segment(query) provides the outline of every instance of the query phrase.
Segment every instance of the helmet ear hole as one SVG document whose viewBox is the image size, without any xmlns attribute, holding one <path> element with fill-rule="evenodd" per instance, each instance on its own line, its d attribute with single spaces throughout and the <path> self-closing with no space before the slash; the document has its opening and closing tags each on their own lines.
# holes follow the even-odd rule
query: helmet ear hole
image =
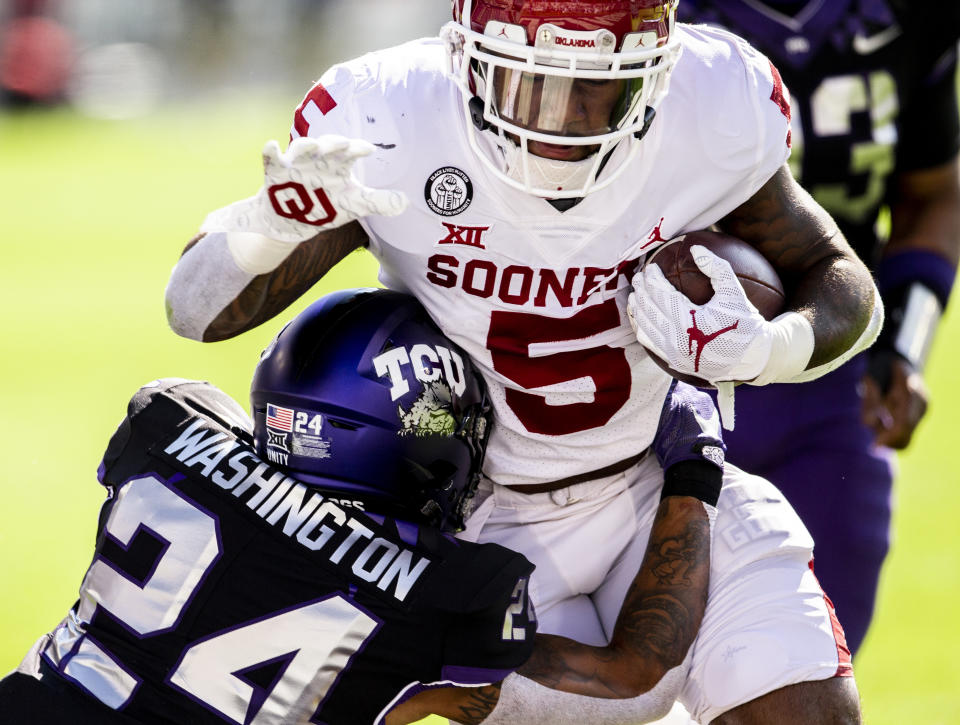
<svg viewBox="0 0 960 725">
<path fill-rule="evenodd" d="M 355 431 L 359 429 L 361 425 L 340 419 L 328 418 L 327 420 L 329 425 L 335 428 L 351 431 Z"/>
<path fill-rule="evenodd" d="M 430 467 L 433 475 L 433 487 L 443 490 L 449 490 L 452 486 L 458 469 L 452 462 L 444 460 L 438 460 Z"/>
</svg>

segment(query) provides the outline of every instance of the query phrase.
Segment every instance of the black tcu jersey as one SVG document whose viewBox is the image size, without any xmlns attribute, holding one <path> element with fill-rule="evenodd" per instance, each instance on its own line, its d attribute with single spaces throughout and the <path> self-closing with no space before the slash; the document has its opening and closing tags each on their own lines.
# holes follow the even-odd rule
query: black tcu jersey
<svg viewBox="0 0 960 725">
<path fill-rule="evenodd" d="M 796 177 L 834 217 L 862 259 L 873 266 L 878 252 L 875 224 L 879 211 L 891 192 L 888 182 L 892 171 L 928 168 L 949 161 L 960 147 L 955 85 L 956 45 L 960 30 L 960 4 L 895 0 L 815 0 L 800 2 L 735 0 L 683 0 L 678 10 L 681 21 L 717 24 L 745 37 L 777 66 L 791 95 L 793 154 L 790 162 Z"/>
<path fill-rule="evenodd" d="M 99 474 L 110 495 L 101 514 L 95 556 L 81 586 L 80 600 L 62 624 L 39 644 L 41 683 L 59 692 L 64 705 L 81 689 L 100 702 L 101 717 L 90 721 L 132 720 L 155 723 L 375 723 L 389 707 L 432 683 L 480 684 L 500 680 L 529 657 L 535 631 L 524 588 L 533 566 L 522 556 L 497 545 L 460 542 L 433 529 L 365 514 L 356 503 L 303 485 L 254 455 L 245 413 L 225 394 L 206 383 L 166 379 L 143 388 L 132 398 L 127 416 L 110 442 Z M 62 723 L 82 720 L 65 714 Z"/>
</svg>

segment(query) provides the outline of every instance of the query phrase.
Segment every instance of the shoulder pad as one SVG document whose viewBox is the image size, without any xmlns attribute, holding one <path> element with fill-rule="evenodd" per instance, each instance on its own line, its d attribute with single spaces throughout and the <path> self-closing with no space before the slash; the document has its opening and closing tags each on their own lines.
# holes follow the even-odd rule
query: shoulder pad
<svg viewBox="0 0 960 725">
<path fill-rule="evenodd" d="M 353 170 L 361 182 L 377 188 L 392 188 L 409 175 L 410 163 L 417 152 L 417 140 L 424 135 L 422 122 L 424 110 L 438 107 L 437 97 L 456 91 L 446 74 L 445 51 L 439 40 L 418 40 L 371 53 L 330 67 L 308 93 L 296 110 L 290 138 L 305 136 L 314 137 L 330 134 L 362 139 L 374 144 L 376 151 L 367 157 L 357 160 Z"/>
<path fill-rule="evenodd" d="M 701 149 L 711 162 L 720 168 L 737 171 L 757 169 L 761 179 L 757 186 L 768 179 L 789 157 L 790 100 L 778 72 L 768 58 L 740 37 L 722 29 L 705 26 L 683 26 L 684 52 L 675 71 L 686 77 L 671 86 L 671 94 L 679 86 L 687 86 L 696 108 Z"/>
<path fill-rule="evenodd" d="M 159 440 L 169 435 L 186 419 L 201 415 L 247 442 L 252 442 L 252 424 L 248 415 L 230 396 L 206 382 L 176 378 L 163 378 L 144 385 L 132 396 L 127 407 L 127 414 L 110 440 L 98 473 L 102 484 L 116 484 L 137 473 L 146 462 L 149 448 Z"/>
</svg>

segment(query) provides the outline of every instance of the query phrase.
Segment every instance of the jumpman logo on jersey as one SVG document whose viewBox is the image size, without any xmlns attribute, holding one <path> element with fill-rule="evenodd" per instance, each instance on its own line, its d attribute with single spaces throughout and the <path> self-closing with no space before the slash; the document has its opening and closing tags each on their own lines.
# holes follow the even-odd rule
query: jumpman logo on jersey
<svg viewBox="0 0 960 725">
<path fill-rule="evenodd" d="M 649 234 L 646 243 L 639 249 L 643 249 L 656 242 L 664 242 L 669 241 L 662 237 L 661 228 L 664 221 L 664 217 L 661 217 L 659 222 Z"/>
<path fill-rule="evenodd" d="M 688 354 L 694 354 L 694 345 L 696 342 L 695 372 L 699 372 L 699 365 L 701 354 L 706 344 L 722 334 L 737 328 L 739 323 L 739 320 L 730 325 L 715 332 L 707 334 L 698 328 L 696 320 L 696 310 L 689 310 L 692 317 L 692 327 L 687 329 L 688 336 Z"/>
</svg>

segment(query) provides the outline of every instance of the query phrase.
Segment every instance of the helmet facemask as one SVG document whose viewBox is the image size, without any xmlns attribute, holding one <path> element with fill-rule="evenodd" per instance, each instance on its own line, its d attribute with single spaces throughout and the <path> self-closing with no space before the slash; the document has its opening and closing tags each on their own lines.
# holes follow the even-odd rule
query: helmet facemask
<svg viewBox="0 0 960 725">
<path fill-rule="evenodd" d="M 408 484 L 407 499 L 418 511 L 423 520 L 444 531 L 461 532 L 474 506 L 473 500 L 482 477 L 482 467 L 492 422 L 492 406 L 487 396 L 485 387 L 481 387 L 481 397 L 455 413 L 456 426 L 451 436 L 464 444 L 469 454 L 469 466 L 465 474 L 449 464 L 436 466 L 429 470 L 414 461 L 408 459 L 407 478 Z"/>
<path fill-rule="evenodd" d="M 593 25 L 593 30 L 569 30 L 558 22 L 536 22 L 544 16 L 518 2 L 512 9 L 485 7 L 489 0 L 462 0 L 462 17 L 472 19 L 450 23 L 444 29 L 467 112 L 474 122 L 467 127 L 470 143 L 487 167 L 511 186 L 545 198 L 576 198 L 609 185 L 638 150 L 638 143 L 652 119 L 654 110 L 667 91 L 669 73 L 679 55 L 679 43 L 672 33 L 676 0 L 622 0 L 616 22 L 579 18 L 578 25 Z M 633 31 L 617 33 L 628 20 Z"/>
</svg>

